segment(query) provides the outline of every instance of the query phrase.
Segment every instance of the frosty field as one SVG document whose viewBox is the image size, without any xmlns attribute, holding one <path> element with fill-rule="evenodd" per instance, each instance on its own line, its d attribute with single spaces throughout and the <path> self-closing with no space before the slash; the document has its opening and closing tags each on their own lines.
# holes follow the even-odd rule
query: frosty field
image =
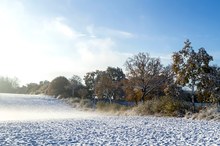
<svg viewBox="0 0 220 146">
<path fill-rule="evenodd" d="M 167 118 L 141 117 L 98 117 L 91 119 L 58 120 L 34 122 L 4 122 L 0 123 L 0 127 L 1 131 L 0 136 L 0 145 L 78 145 L 82 144 L 87 145 L 185 145 L 220 145 L 220 130 L 219 132 L 220 125 L 219 123 L 200 121 L 193 121 L 181 119 Z"/>
<path fill-rule="evenodd" d="M 0 111 L 6 115 L 8 110 L 12 110 L 10 105 L 19 105 L 20 119 L 18 115 L 14 120 L 12 115 L 5 119 L 1 113 L 0 130 L 0 145 L 76 145 L 185 145 L 220 145 L 220 123 L 212 121 L 196 121 L 177 118 L 142 117 L 138 117 L 134 116 L 130 117 L 106 116 L 102 116 L 91 112 L 89 113 L 67 108 L 66 105 L 64 107 L 59 101 L 48 98 L 43 98 L 36 96 L 30 98 L 22 97 L 18 98 L 20 102 L 12 102 L 12 98 L 4 99 L 5 95 L 0 95 L 0 104 L 1 106 Z M 35 114 L 40 111 L 36 109 L 39 106 L 44 108 L 45 104 L 50 106 L 47 111 L 46 106 L 43 110 L 49 113 L 43 112 L 44 118 L 40 118 L 41 113 L 38 113 L 37 117 L 31 116 L 31 112 L 22 115 L 22 104 L 26 104 L 25 109 L 31 111 Z M 28 119 L 28 114 L 32 118 Z M 33 106 L 34 102 L 38 105 Z M 45 102 L 40 105 L 41 101 Z M 73 116 L 75 112 L 77 116 Z M 60 109 L 60 112 L 56 111 Z"/>
</svg>

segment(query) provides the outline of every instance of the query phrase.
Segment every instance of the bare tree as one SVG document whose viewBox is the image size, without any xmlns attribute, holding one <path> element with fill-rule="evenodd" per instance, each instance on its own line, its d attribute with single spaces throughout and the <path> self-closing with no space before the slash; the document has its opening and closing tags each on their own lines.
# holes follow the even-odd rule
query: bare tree
<svg viewBox="0 0 220 146">
<path fill-rule="evenodd" d="M 82 79 L 77 75 L 73 75 L 72 78 L 69 79 L 70 84 L 72 91 L 72 95 L 75 96 L 75 92 L 77 91 L 75 91 L 78 87 L 82 86 Z"/>
<path fill-rule="evenodd" d="M 134 89 L 138 90 L 138 89 L 142 91 L 142 95 L 141 99 L 143 103 L 145 100 L 146 95 L 156 88 L 159 87 L 164 80 L 164 77 L 162 73 L 162 66 L 159 58 L 153 58 L 147 53 L 139 53 L 138 55 L 134 55 L 133 57 L 128 58 L 126 62 L 125 61 L 125 65 L 127 72 L 127 76 L 130 81 L 131 83 L 132 81 L 133 87 Z"/>
</svg>

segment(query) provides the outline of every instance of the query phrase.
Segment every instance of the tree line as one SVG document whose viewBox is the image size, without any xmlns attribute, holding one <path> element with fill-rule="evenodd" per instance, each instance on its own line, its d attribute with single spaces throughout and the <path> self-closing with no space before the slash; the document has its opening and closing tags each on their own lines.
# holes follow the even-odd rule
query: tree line
<svg viewBox="0 0 220 146">
<path fill-rule="evenodd" d="M 190 40 L 186 40 L 182 49 L 173 53 L 171 65 L 163 66 L 160 59 L 152 57 L 147 53 L 140 53 L 128 58 L 124 64 L 126 70 L 125 74 L 122 69 L 118 67 L 107 67 L 107 69 L 103 71 L 99 70 L 89 72 L 84 76 L 83 81 L 78 75 L 73 75 L 72 78 L 68 79 L 62 76 L 57 77 L 50 82 L 48 81 L 42 81 L 38 84 L 34 83 L 27 84 L 26 86 L 19 87 L 16 81 L 8 78 L 0 77 L 0 92 L 8 92 L 28 94 L 43 94 L 52 95 L 56 97 L 76 97 L 94 99 L 103 99 L 107 100 L 111 103 L 118 100 L 131 101 L 138 105 L 141 102 L 166 96 L 180 100 L 191 101 L 194 109 L 195 107 L 195 102 L 216 103 L 220 104 L 220 68 L 216 65 L 211 65 L 210 62 L 213 61 L 213 57 L 206 52 L 205 48 L 201 48 L 196 51 L 192 48 Z"/>
</svg>

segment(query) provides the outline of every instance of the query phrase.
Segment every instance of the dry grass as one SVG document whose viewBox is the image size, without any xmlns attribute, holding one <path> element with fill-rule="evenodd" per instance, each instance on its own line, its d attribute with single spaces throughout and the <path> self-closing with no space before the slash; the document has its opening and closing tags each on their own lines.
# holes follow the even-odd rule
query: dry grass
<svg viewBox="0 0 220 146">
<path fill-rule="evenodd" d="M 206 108 L 207 109 L 201 109 L 198 113 L 194 113 L 190 112 L 190 105 L 187 104 L 182 101 L 175 100 L 169 97 L 162 97 L 158 99 L 150 100 L 146 101 L 145 104 L 138 104 L 140 105 L 134 107 L 130 107 L 114 103 L 98 102 L 96 105 L 96 111 L 99 112 L 114 115 L 137 116 L 135 115 L 143 116 L 147 115 L 164 116 L 172 116 L 183 117 L 185 114 L 185 118 L 189 119 L 202 120 L 211 120 L 220 121 L 220 109 L 215 106 Z M 90 110 L 94 108 L 93 102 L 89 99 L 71 98 L 64 98 L 63 101 L 75 108 L 77 108 L 85 110 Z"/>
<path fill-rule="evenodd" d="M 110 105 L 110 103 L 102 102 L 98 102 L 96 105 L 96 107 L 97 111 L 102 112 L 108 113 L 116 115 L 124 115 L 126 111 L 127 111 L 131 108 L 129 107 L 115 103 L 111 103 Z"/>
<path fill-rule="evenodd" d="M 74 98 L 63 98 L 62 100 L 66 103 L 73 107 L 73 108 L 77 108 L 86 109 L 93 108 L 93 104 L 91 100 L 90 99 L 86 99 Z"/>
<path fill-rule="evenodd" d="M 210 106 L 212 107 L 208 107 L 199 111 L 198 113 L 194 113 L 194 114 L 190 112 L 188 112 L 185 116 L 185 118 L 189 119 L 204 120 L 209 120 L 220 121 L 220 108 L 215 106 Z"/>
</svg>

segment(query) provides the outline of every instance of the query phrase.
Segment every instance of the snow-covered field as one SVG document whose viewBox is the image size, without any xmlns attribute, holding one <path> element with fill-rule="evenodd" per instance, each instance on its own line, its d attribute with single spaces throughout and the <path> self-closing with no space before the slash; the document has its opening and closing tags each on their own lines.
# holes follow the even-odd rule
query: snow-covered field
<svg viewBox="0 0 220 146">
<path fill-rule="evenodd" d="M 49 108 L 49 113 L 53 113 L 53 116 L 59 116 L 61 117 L 54 118 L 48 114 L 48 118 L 33 117 L 29 119 L 23 117 L 23 120 L 8 118 L 4 119 L 1 114 L 2 119 L 0 122 L 0 145 L 74 145 L 146 145 L 197 145 L 195 146 L 204 145 L 220 145 L 220 123 L 211 121 L 195 121 L 183 119 L 173 118 L 140 117 L 134 117 L 100 116 L 93 113 L 88 113 L 80 111 L 76 111 L 68 108 L 58 101 L 48 98 L 41 99 L 41 97 L 34 97 L 36 101 L 43 101 L 51 100 L 50 106 L 56 105 L 59 110 L 64 109 L 61 115 L 51 111 L 54 108 Z M 7 106 L 10 107 L 9 99 L 4 99 L 0 94 L 0 105 L 4 105 L 5 115 L 7 110 Z M 68 116 L 64 116 L 67 109 L 68 109 Z M 23 97 L 23 104 L 25 104 L 26 98 Z M 42 108 L 41 102 L 38 102 L 39 106 Z M 74 112 L 78 113 L 75 117 Z M 27 99 L 31 101 L 32 97 Z M 36 102 L 28 102 L 33 104 Z M 30 106 L 30 112 L 32 106 Z M 37 112 L 36 108 L 34 112 Z"/>
</svg>

